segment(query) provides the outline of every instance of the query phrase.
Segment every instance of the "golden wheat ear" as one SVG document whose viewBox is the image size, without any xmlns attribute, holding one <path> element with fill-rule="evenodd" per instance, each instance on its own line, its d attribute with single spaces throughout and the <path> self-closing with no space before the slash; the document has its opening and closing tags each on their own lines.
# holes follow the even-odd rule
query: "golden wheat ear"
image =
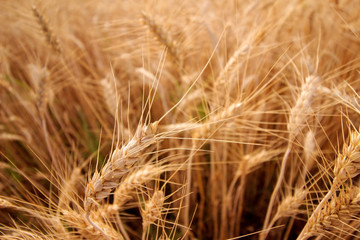
<svg viewBox="0 0 360 240">
<path fill-rule="evenodd" d="M 311 75 L 307 77 L 301 87 L 301 90 L 296 100 L 295 105 L 291 108 L 290 113 L 289 120 L 287 124 L 287 128 L 289 133 L 288 146 L 281 163 L 280 172 L 275 186 L 270 199 L 264 223 L 263 229 L 268 229 L 268 225 L 270 220 L 275 202 L 275 200 L 277 197 L 284 180 L 286 168 L 293 145 L 293 142 L 305 127 L 308 119 L 313 115 L 313 108 L 312 103 L 317 89 L 320 84 L 320 77 Z M 264 231 L 261 235 L 264 240 L 264 236 L 267 235 L 268 231 Z"/>
<path fill-rule="evenodd" d="M 164 192 L 160 190 L 154 193 L 150 200 L 145 203 L 144 208 L 141 213 L 143 218 L 143 234 L 145 234 L 148 227 L 152 224 L 159 220 L 161 220 L 162 210 L 165 199 Z"/>
<path fill-rule="evenodd" d="M 332 199 L 324 204 L 321 210 L 311 216 L 311 217 L 307 222 L 306 226 L 297 239 L 300 240 L 305 240 L 311 237 L 316 236 L 338 237 L 355 234 L 354 235 L 358 234 L 358 229 L 359 225 L 358 216 L 360 212 L 359 204 L 360 198 L 360 188 L 357 186 L 345 186 L 345 188 L 340 190 L 337 196 L 333 195 Z"/>
<path fill-rule="evenodd" d="M 158 23 L 150 15 L 143 11 L 141 12 L 142 18 L 142 20 L 143 24 L 147 26 L 150 31 L 154 34 L 160 43 L 164 45 L 167 49 L 169 53 L 171 58 L 177 65 L 181 65 L 181 60 L 179 48 L 178 44 L 176 43 L 168 32 L 164 31 L 163 27 Z"/>
<path fill-rule="evenodd" d="M 56 53 L 61 54 L 62 51 L 60 47 L 59 41 L 57 37 L 54 33 L 49 24 L 48 19 L 47 21 L 43 14 L 40 13 L 36 6 L 33 6 L 32 9 L 33 14 L 41 28 L 43 33 L 45 36 L 46 40 L 49 45 Z"/>
<path fill-rule="evenodd" d="M 139 125 L 137 131 L 132 139 L 125 145 L 120 148 L 116 148 L 111 155 L 111 156 L 100 172 L 101 173 L 95 172 L 95 173 L 89 182 L 86 187 L 86 195 L 84 204 L 86 211 L 89 211 L 102 200 L 108 197 L 114 189 L 118 187 L 121 178 L 128 173 L 129 169 L 135 164 L 139 164 L 142 162 L 143 152 L 141 152 L 150 146 L 158 142 L 159 139 L 156 133 L 158 122 L 155 122 L 146 126 Z"/>
<path fill-rule="evenodd" d="M 318 221 L 323 221 L 324 215 L 328 215 L 333 210 L 329 209 L 332 205 L 337 204 L 338 198 L 340 202 L 347 198 L 339 198 L 336 194 L 337 191 L 343 191 L 347 189 L 351 189 L 353 186 L 352 180 L 358 175 L 360 174 L 360 133 L 356 130 L 350 132 L 348 142 L 344 144 L 342 152 L 338 154 L 335 162 L 334 171 L 334 178 L 330 189 L 317 206 L 311 215 L 301 233 L 298 239 L 307 239 L 315 234 L 317 231 L 315 226 Z M 348 203 L 346 200 L 345 203 L 340 203 L 340 207 L 341 206 Z M 354 190 L 358 191 L 357 188 Z"/>
</svg>

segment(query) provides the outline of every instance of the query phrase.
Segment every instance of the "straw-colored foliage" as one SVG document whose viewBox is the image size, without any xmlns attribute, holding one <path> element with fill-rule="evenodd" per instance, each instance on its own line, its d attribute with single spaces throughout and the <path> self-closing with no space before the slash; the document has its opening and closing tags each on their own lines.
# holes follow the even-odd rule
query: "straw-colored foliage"
<svg viewBox="0 0 360 240">
<path fill-rule="evenodd" d="M 261 239 L 360 239 L 360 41 L 360 9 L 357 0 L 233 0 L 197 1 L 153 0 L 127 1 L 97 0 L 56 1 L 38 0 L 0 0 L 0 239 L 142 239 Z"/>
</svg>

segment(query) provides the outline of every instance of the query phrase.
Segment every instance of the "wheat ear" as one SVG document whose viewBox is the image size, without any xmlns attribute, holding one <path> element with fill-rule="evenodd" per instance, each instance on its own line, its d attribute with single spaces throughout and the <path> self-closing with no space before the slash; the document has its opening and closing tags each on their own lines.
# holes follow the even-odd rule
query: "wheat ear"
<svg viewBox="0 0 360 240">
<path fill-rule="evenodd" d="M 298 238 L 299 239 L 306 239 L 311 236 L 309 233 L 311 231 L 313 223 L 319 216 L 324 207 L 328 202 L 338 188 L 343 184 L 349 180 L 352 186 L 352 178 L 356 177 L 360 172 L 360 133 L 357 131 L 351 131 L 348 144 L 344 144 L 342 153 L 340 153 L 335 161 L 334 172 L 335 176 L 330 190 L 328 192 L 323 198 L 314 211 L 308 221 Z"/>
<path fill-rule="evenodd" d="M 308 192 L 308 191 L 301 187 L 295 189 L 294 193 L 289 195 L 285 197 L 279 205 L 276 212 L 274 216 L 271 220 L 269 225 L 267 226 L 270 230 L 278 220 L 285 217 L 291 217 L 296 216 L 299 212 L 299 208 L 304 201 L 305 198 Z M 267 234 L 263 237 L 266 238 Z"/>
<path fill-rule="evenodd" d="M 114 194 L 114 205 L 118 207 L 122 206 L 131 198 L 131 194 L 134 193 L 134 190 L 139 187 L 163 173 L 165 171 L 161 167 L 157 167 L 153 165 L 147 165 L 127 176 L 120 184 Z"/>
<path fill-rule="evenodd" d="M 118 187 L 121 179 L 129 170 L 129 168 L 137 162 L 141 162 L 142 158 L 142 150 L 143 150 L 157 142 L 158 139 L 155 133 L 157 129 L 158 121 L 146 126 L 139 125 L 139 126 L 134 136 L 127 144 L 120 148 L 115 149 L 107 163 L 105 164 L 100 173 L 96 171 L 86 187 L 86 196 L 84 204 L 87 212 L 99 202 L 109 196 L 112 190 Z"/>
<path fill-rule="evenodd" d="M 146 232 L 148 227 L 152 224 L 156 222 L 157 220 L 161 219 L 162 210 L 165 199 L 164 192 L 159 190 L 154 193 L 151 199 L 147 202 L 145 204 L 144 208 L 141 213 L 142 214 L 143 222 L 143 239 L 145 239 Z"/>
<path fill-rule="evenodd" d="M 181 64 L 180 57 L 179 48 L 176 43 L 169 34 L 164 31 L 161 25 L 158 24 L 151 16 L 144 12 L 141 12 L 142 16 L 142 21 L 156 37 L 160 43 L 167 47 L 169 53 L 172 59 L 175 63 L 179 65 Z"/>
<path fill-rule="evenodd" d="M 45 114 L 46 107 L 48 103 L 49 97 L 52 98 L 50 97 L 54 94 L 51 92 L 49 78 L 50 74 L 47 68 L 45 67 L 41 67 L 37 65 L 33 64 L 29 64 L 27 68 L 28 68 L 29 74 L 35 89 L 36 97 L 36 104 L 38 108 L 41 115 Z"/>
<path fill-rule="evenodd" d="M 306 173 L 312 169 L 315 163 L 315 158 L 317 154 L 316 144 L 315 137 L 316 137 L 314 131 L 310 130 L 306 133 L 304 140 L 303 152 L 304 158 L 304 167 L 302 173 L 303 178 L 305 181 L 305 177 Z"/>
<path fill-rule="evenodd" d="M 100 80 L 100 83 L 102 87 L 102 92 L 103 98 L 106 104 L 107 110 L 115 117 L 117 106 L 117 102 L 116 86 L 113 80 L 108 76 Z"/>
<path fill-rule="evenodd" d="M 344 145 L 342 153 L 338 155 L 338 157 L 335 162 L 334 171 L 335 179 L 334 177 L 333 184 L 336 187 L 342 184 L 348 180 L 350 180 L 357 176 L 360 172 L 360 133 L 357 131 L 351 131 L 349 139 L 349 144 Z"/>
<path fill-rule="evenodd" d="M 312 107 L 312 103 L 314 95 L 315 95 L 319 80 L 319 77 L 311 75 L 305 79 L 305 81 L 302 85 L 300 94 L 294 106 L 290 111 L 289 121 L 287 126 L 289 133 L 289 140 L 287 149 L 282 160 L 279 176 L 271 196 L 266 215 L 263 227 L 263 229 L 268 229 L 268 226 L 275 201 L 285 176 L 286 167 L 288 160 L 292 147 L 292 143 L 295 139 L 301 130 L 305 127 L 307 119 L 313 112 Z M 266 236 L 268 231 L 269 230 L 262 232 L 262 236 Z M 261 239 L 266 239 L 263 237 L 261 237 Z"/>
<path fill-rule="evenodd" d="M 346 186 L 345 188 L 340 190 L 340 193 L 329 201 L 325 203 L 322 209 L 317 214 L 313 215 L 308 221 L 306 225 L 306 231 L 301 232 L 297 240 L 305 240 L 313 236 L 322 236 L 328 233 L 334 237 L 337 231 L 340 234 L 344 233 L 349 234 L 357 229 L 351 226 L 351 220 L 357 220 L 357 217 L 360 212 L 360 208 L 359 204 L 360 198 L 360 187 L 354 187 Z"/>
<path fill-rule="evenodd" d="M 57 38 L 50 27 L 48 22 L 44 17 L 38 10 L 34 5 L 32 8 L 32 10 L 33 14 L 37 20 L 38 23 L 41 27 L 42 31 L 44 34 L 46 38 L 46 40 L 51 47 L 56 53 L 61 54 L 61 50 L 58 39 Z"/>
<path fill-rule="evenodd" d="M 227 62 L 225 66 L 220 73 L 215 82 L 218 84 L 224 84 L 226 79 L 225 78 L 226 75 L 234 65 L 240 56 L 245 56 L 248 52 L 250 49 L 249 45 L 248 45 L 244 44 L 246 45 L 241 45 L 233 54 L 229 60 Z"/>
<path fill-rule="evenodd" d="M 84 215 L 72 210 L 68 211 L 68 210 L 61 210 L 63 221 L 65 226 L 70 228 L 74 228 L 76 233 L 77 234 L 86 239 L 96 238 L 97 239 L 123 239 L 121 235 L 114 228 L 108 224 L 102 222 L 99 215 L 93 217 L 97 220 L 90 220 L 91 225 L 89 225 L 89 216 Z"/>
</svg>

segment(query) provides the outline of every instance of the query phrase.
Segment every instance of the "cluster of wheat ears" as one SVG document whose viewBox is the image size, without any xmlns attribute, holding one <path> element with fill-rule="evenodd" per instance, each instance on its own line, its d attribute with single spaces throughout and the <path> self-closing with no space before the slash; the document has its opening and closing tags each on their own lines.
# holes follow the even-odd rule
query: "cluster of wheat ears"
<svg viewBox="0 0 360 240">
<path fill-rule="evenodd" d="M 0 0 L 0 239 L 190 239 L 360 239 L 360 95 L 360 9 L 357 0 L 215 0 L 186 1 L 166 0 L 121 1 L 107 0 L 48 1 L 34 0 Z"/>
</svg>

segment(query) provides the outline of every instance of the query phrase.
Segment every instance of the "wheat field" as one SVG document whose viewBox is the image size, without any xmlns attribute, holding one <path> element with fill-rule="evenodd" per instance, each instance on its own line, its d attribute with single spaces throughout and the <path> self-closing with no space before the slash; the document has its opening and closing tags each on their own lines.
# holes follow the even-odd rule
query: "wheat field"
<svg viewBox="0 0 360 240">
<path fill-rule="evenodd" d="M 0 239 L 87 239 L 91 240 L 170 239 L 198 240 L 207 239 L 299 239 L 360 239 L 360 128 L 360 4 L 355 0 L 215 0 L 183 1 L 167 0 L 127 1 L 95 0 L 57 1 L 35 0 L 0 0 Z"/>
</svg>

